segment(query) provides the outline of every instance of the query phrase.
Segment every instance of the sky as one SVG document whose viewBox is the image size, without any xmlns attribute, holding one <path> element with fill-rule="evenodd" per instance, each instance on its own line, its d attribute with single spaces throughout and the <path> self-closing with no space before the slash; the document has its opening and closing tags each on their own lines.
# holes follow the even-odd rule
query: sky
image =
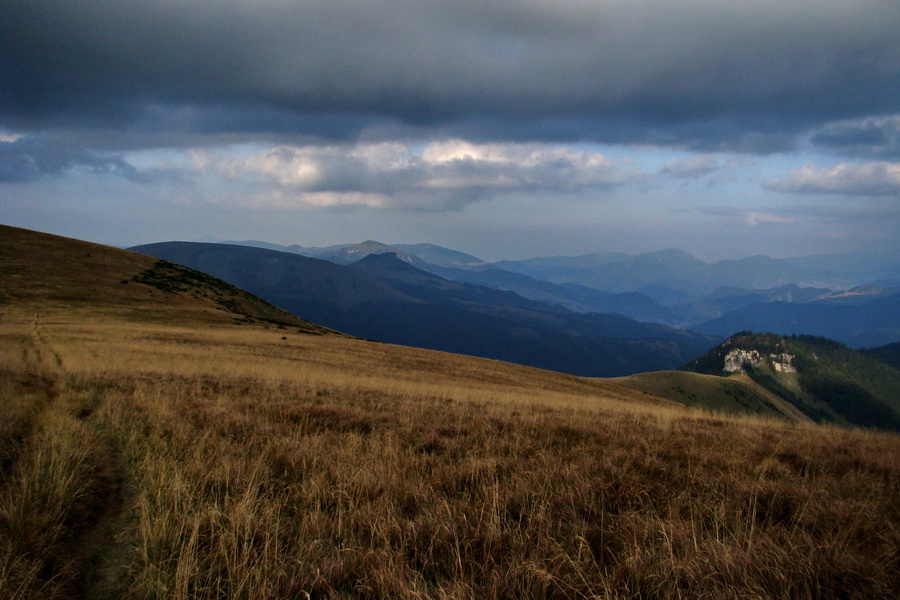
<svg viewBox="0 0 900 600">
<path fill-rule="evenodd" d="M 13 0 L 0 3 L 0 223 L 120 246 L 171 240 L 248 240 L 319 246 L 373 239 L 387 243 L 433 242 L 492 260 L 601 252 L 645 252 L 678 247 L 708 261 L 762 254 L 779 257 L 854 251 L 900 252 L 900 1 L 888 0 L 256 0 Z"/>
</svg>

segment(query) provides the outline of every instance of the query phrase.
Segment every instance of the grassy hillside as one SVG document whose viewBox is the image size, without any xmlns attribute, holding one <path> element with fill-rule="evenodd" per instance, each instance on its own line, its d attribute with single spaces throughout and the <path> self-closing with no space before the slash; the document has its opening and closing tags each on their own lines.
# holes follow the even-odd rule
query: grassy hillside
<svg viewBox="0 0 900 600">
<path fill-rule="evenodd" d="M 729 358 L 734 366 L 735 355 L 744 355 L 739 372 L 744 373 L 760 386 L 788 402 L 814 420 L 896 430 L 900 430 L 900 371 L 835 341 L 811 336 L 785 336 L 742 332 L 732 336 L 720 345 L 687 365 L 687 370 L 714 375 L 726 375 Z"/>
<path fill-rule="evenodd" d="M 181 290 L 166 290 L 131 279 L 155 266 L 137 255 L 35 234 L 17 233 L 24 241 L 2 255 L 0 332 L 0 596 L 7 598 L 671 598 L 683 597 L 888 598 L 900 591 L 900 512 L 900 438 L 894 435 L 772 420 L 709 415 L 612 382 L 584 379 L 493 361 L 380 344 L 243 317 L 229 312 L 201 291 L 220 284 L 180 281 Z M 81 269 L 78 262 L 102 255 L 103 269 Z"/>
<path fill-rule="evenodd" d="M 810 418 L 788 402 L 757 384 L 749 377 L 740 375 L 727 378 L 705 374 L 682 371 L 660 371 L 632 375 L 627 377 L 606 380 L 636 390 L 674 401 L 685 405 L 719 413 L 739 415 L 755 415 L 782 418 L 797 422 L 810 421 Z"/>
<path fill-rule="evenodd" d="M 81 241 L 0 225 L 0 305 L 20 306 L 30 304 L 46 308 L 61 308 L 66 311 L 103 309 L 119 315 L 145 320 L 156 319 L 167 321 L 174 319 L 196 323 L 262 322 L 303 329 L 310 332 L 324 332 L 323 328 L 303 320 L 227 283 L 187 268 L 139 254 Z"/>
</svg>

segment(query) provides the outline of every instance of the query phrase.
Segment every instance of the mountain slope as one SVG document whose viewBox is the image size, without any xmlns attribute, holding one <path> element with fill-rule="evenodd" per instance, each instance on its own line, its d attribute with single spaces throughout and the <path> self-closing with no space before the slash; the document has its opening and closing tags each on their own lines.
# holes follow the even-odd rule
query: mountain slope
<svg viewBox="0 0 900 600">
<path fill-rule="evenodd" d="M 510 309 L 549 312 L 567 312 L 557 306 L 529 299 L 518 294 L 489 287 L 453 281 L 415 267 L 391 252 L 383 254 L 371 254 L 350 265 L 350 268 L 376 277 L 387 283 L 396 290 L 423 301 L 436 304 L 476 308 L 483 310 L 505 308 Z"/>
<path fill-rule="evenodd" d="M 824 282 L 828 282 L 828 286 L 844 289 L 865 283 L 872 283 L 878 285 L 900 285 L 900 248 L 876 252 L 853 252 L 849 253 L 788 258 L 784 259 L 801 269 L 812 277 Z"/>
<path fill-rule="evenodd" d="M 371 240 L 355 244 L 348 244 L 319 248 L 305 248 L 298 246 L 292 246 L 291 251 L 305 256 L 329 261 L 341 265 L 348 265 L 373 254 L 394 253 L 404 261 L 419 267 L 424 267 L 426 263 L 421 258 L 414 254 L 398 247 Z"/>
<path fill-rule="evenodd" d="M 410 253 L 414 255 L 429 265 L 454 268 L 477 269 L 485 267 L 487 263 L 479 258 L 462 252 L 427 243 L 419 243 L 417 244 L 390 244 L 391 248 Z"/>
<path fill-rule="evenodd" d="M 776 334 L 756 334 L 743 332 L 734 335 L 712 350 L 685 366 L 685 370 L 712 375 L 726 376 L 744 374 L 767 390 L 779 396 L 815 421 L 830 421 L 845 424 L 900 430 L 900 371 L 831 340 L 809 336 L 784 337 Z"/>
<path fill-rule="evenodd" d="M 310 258 L 296 254 L 246 246 L 182 242 L 166 242 L 135 247 L 131 250 L 189 266 L 219 277 L 253 293 L 263 296 L 279 306 L 292 306 L 292 313 L 298 307 L 326 301 L 338 307 L 347 307 L 367 302 L 386 301 L 416 301 L 397 292 L 376 278 L 344 268 L 329 261 Z"/>
<path fill-rule="evenodd" d="M 662 251 L 635 255 L 617 253 L 605 254 L 599 253 L 570 257 L 556 257 L 538 258 L 515 261 L 503 261 L 495 263 L 496 267 L 524 274 L 556 283 L 574 283 L 614 293 L 635 291 L 645 286 L 664 286 L 692 293 L 703 280 L 702 271 L 706 263 L 681 250 L 671 249 Z"/>
<path fill-rule="evenodd" d="M 682 302 L 671 304 L 667 308 L 676 315 L 679 323 L 689 328 L 693 324 L 699 323 L 718 318 L 728 313 L 751 305 L 775 302 L 802 303 L 811 301 L 828 295 L 832 291 L 826 288 L 800 287 L 794 283 L 767 289 L 755 289 L 731 287 L 722 287 Z"/>
<path fill-rule="evenodd" d="M 557 305 L 576 312 L 616 313 L 641 321 L 672 325 L 679 321 L 671 310 L 646 296 L 635 292 L 612 294 L 576 284 L 555 284 L 519 273 L 497 269 L 470 270 L 457 268 L 437 267 L 430 264 L 423 268 L 430 272 L 455 281 L 475 284 L 502 290 L 512 291 L 527 298 Z"/>
<path fill-rule="evenodd" d="M 758 288 L 771 288 L 796 283 L 804 280 L 804 271 L 786 260 L 775 259 L 765 255 L 757 255 L 735 260 L 723 260 L 708 265 L 703 268 L 703 276 L 709 280 L 720 285 L 727 285 Z"/>
<path fill-rule="evenodd" d="M 199 272 L 140 254 L 82 241 L 0 225 L 0 305 L 27 302 L 38 302 L 50 306 L 62 305 L 87 309 L 102 307 L 130 315 L 140 314 L 142 318 L 179 319 L 190 321 L 227 322 L 231 321 L 264 322 L 299 328 L 311 332 L 323 332 L 323 328 L 295 316 L 243 290 Z"/>
<path fill-rule="evenodd" d="M 897 369 L 900 369 L 900 342 L 890 344 L 860 351 L 864 354 Z"/>
</svg>

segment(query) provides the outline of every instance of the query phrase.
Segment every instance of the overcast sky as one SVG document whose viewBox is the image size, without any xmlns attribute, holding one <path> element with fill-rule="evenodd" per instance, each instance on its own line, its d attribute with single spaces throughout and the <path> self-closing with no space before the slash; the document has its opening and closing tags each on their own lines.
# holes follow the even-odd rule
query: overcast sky
<svg viewBox="0 0 900 600">
<path fill-rule="evenodd" d="M 888 0 L 204 0 L 12 0 L 0 3 L 0 222 L 119 246 L 176 239 L 253 239 L 310 246 L 375 239 L 390 243 L 433 242 L 492 259 L 606 251 L 643 252 L 678 246 L 708 260 L 760 254 L 786 256 L 859 250 L 898 251 L 900 221 L 900 1 Z"/>
</svg>

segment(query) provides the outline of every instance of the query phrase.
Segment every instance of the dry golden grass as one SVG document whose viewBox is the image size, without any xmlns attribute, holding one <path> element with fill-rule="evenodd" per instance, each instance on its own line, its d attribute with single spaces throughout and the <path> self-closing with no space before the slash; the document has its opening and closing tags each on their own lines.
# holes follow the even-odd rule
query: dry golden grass
<svg viewBox="0 0 900 600">
<path fill-rule="evenodd" d="M 489 361 L 262 326 L 156 324 L 128 320 L 99 309 L 23 311 L 8 306 L 2 313 L 3 484 L 0 493 L 0 587 L 9 598 L 678 598 L 891 598 L 900 590 L 900 437 L 885 434 L 708 415 L 602 381 L 587 380 Z"/>
<path fill-rule="evenodd" d="M 745 374 L 732 375 L 728 378 L 684 371 L 660 371 L 636 374 L 607 380 L 607 382 L 620 384 L 631 389 L 674 400 L 687 406 L 695 406 L 706 410 L 735 415 L 749 414 L 781 418 L 794 422 L 810 422 L 810 418 L 788 402 L 763 388 Z"/>
<path fill-rule="evenodd" d="M 491 361 L 365 342 L 314 329 L 298 320 L 291 327 L 263 323 L 278 311 L 229 291 L 250 318 L 224 310 L 215 285 L 175 294 L 131 279 L 154 265 L 152 258 L 0 227 L 0 386 L 0 598 L 266 599 L 271 598 L 897 598 L 900 587 L 900 436 L 758 418 L 710 415 L 610 381 L 588 380 Z"/>
</svg>

